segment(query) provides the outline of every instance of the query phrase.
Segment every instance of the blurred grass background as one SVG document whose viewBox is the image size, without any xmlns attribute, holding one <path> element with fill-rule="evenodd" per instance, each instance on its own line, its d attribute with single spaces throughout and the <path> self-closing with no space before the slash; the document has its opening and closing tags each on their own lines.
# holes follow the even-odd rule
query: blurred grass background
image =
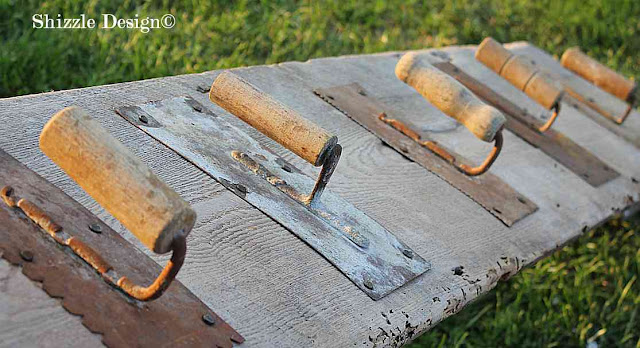
<svg viewBox="0 0 640 348">
<path fill-rule="evenodd" d="M 115 1 L 97 0 L 75 1 L 38 1 L 0 0 L 0 97 L 4 97 L 242 66 L 339 55 L 477 43 L 488 35 L 504 42 L 527 40 L 553 54 L 561 54 L 566 48 L 577 45 L 592 56 L 628 76 L 640 73 L 640 0 L 591 0 L 539 1 L 515 0 L 454 1 L 448 0 L 387 2 L 350 0 L 301 2 L 287 1 Z M 637 279 L 640 269 L 639 223 L 615 221 L 592 232 L 513 278 L 415 341 L 412 347 L 451 346 L 591 347 L 610 346 L 640 347 L 640 285 Z M 121 18 L 132 18 L 136 14 L 158 18 L 167 13 L 173 14 L 178 22 L 173 29 L 157 29 L 145 34 L 136 30 L 33 30 L 31 18 L 35 13 L 76 17 L 83 13 L 89 18 L 100 18 L 102 13 L 111 13 Z"/>
</svg>

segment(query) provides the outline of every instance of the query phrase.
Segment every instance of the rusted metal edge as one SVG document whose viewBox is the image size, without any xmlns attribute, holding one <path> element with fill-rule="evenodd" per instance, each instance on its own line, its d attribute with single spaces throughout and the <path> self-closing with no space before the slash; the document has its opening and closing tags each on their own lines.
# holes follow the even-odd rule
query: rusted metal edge
<svg viewBox="0 0 640 348">
<path fill-rule="evenodd" d="M 259 143 L 241 129 L 226 121 L 222 115 L 217 115 L 190 97 L 177 97 L 133 106 L 120 107 L 115 112 L 211 176 L 235 194 L 272 218 L 300 238 L 335 266 L 359 288 L 374 300 L 381 298 L 430 269 L 430 264 L 384 227 L 330 190 L 325 190 L 321 197 L 310 201 L 303 199 L 304 193 L 312 191 L 316 185 L 315 181 Z M 339 156 L 340 149 L 336 148 L 332 156 Z M 141 117 L 148 122 L 140 122 Z"/>
<path fill-rule="evenodd" d="M 357 82 L 347 85 L 317 89 L 313 91 L 321 98 L 374 134 L 384 142 L 406 157 L 419 164 L 453 186 L 473 200 L 509 227 L 538 209 L 537 205 L 489 172 L 480 176 L 470 177 L 459 171 L 447 161 L 404 134 L 380 120 L 379 115 L 387 112 L 387 108 L 380 102 L 367 96 L 366 92 Z M 457 159 L 464 161 L 462 156 L 455 154 Z"/>
<path fill-rule="evenodd" d="M 507 129 L 554 159 L 588 183 L 592 186 L 597 187 L 618 177 L 620 174 L 603 162 L 597 157 L 559 132 L 551 128 L 541 132 L 537 130 L 540 122 L 526 111 L 499 94 L 489 87 L 463 71 L 450 62 L 440 62 L 433 65 L 453 77 L 468 88 L 479 97 L 502 111 L 508 119 L 506 126 Z"/>
<path fill-rule="evenodd" d="M 103 280 L 96 270 L 108 271 L 113 265 L 129 276 L 130 280 L 137 283 L 151 283 L 161 270 L 160 266 L 128 242 L 73 199 L 4 152 L 0 149 L 0 186 L 9 186 L 23 198 L 17 201 L 6 191 L 2 196 L 4 202 L 0 202 L 0 255 L 11 264 L 22 267 L 22 271 L 29 279 L 42 283 L 43 290 L 51 297 L 61 299 L 61 305 L 72 314 L 81 316 L 83 325 L 92 332 L 101 334 L 103 343 L 111 347 L 156 347 L 160 346 L 233 347 L 233 342 L 242 343 L 245 339 L 178 281 L 173 281 L 162 297 L 151 302 L 136 301 Z M 100 256 L 91 266 L 77 256 L 74 251 L 62 246 L 53 238 L 64 231 L 72 239 L 70 246 L 79 250 L 99 250 Z M 83 247 L 77 249 L 80 240 Z"/>
</svg>

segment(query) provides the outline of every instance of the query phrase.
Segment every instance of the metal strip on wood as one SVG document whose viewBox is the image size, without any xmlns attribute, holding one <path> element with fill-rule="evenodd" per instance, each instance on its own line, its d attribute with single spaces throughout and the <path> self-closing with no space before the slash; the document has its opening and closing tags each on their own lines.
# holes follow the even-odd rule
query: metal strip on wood
<svg viewBox="0 0 640 348">
<path fill-rule="evenodd" d="M 442 62 L 433 64 L 441 70 L 455 78 L 482 99 L 504 112 L 508 119 L 506 125 L 507 129 L 553 158 L 587 182 L 592 186 L 597 187 L 618 177 L 618 173 L 588 151 L 561 133 L 550 128 L 542 132 L 537 131 L 539 121 L 526 111 L 494 91 L 486 85 L 467 74 L 450 62 Z"/>
<path fill-rule="evenodd" d="M 355 284 L 376 301 L 431 268 L 430 264 L 381 225 L 329 190 L 325 190 L 320 199 L 307 205 L 292 197 L 313 190 L 315 181 L 264 147 L 243 131 L 189 97 L 177 97 L 136 106 L 120 107 L 116 112 L 145 132 L 200 168 L 237 195 L 277 221 L 307 243 L 341 271 Z"/>
<path fill-rule="evenodd" d="M 53 228 L 65 232 L 89 247 L 100 251 L 102 261 L 100 265 L 108 263 L 127 273 L 134 281 L 147 284 L 154 280 L 161 270 L 160 266 L 106 225 L 73 199 L 4 152 L 0 149 L 0 186 L 10 186 L 13 192 L 5 192 L 4 202 L 0 201 L 0 255 L 13 265 L 21 265 L 23 273 L 33 281 L 41 282 L 43 290 L 52 297 L 62 299 L 61 305 L 72 314 L 82 316 L 82 323 L 92 332 L 102 334 L 103 343 L 112 347 L 149 346 L 210 347 L 233 347 L 233 342 L 242 343 L 245 339 L 178 281 L 174 281 L 161 298 L 148 302 L 135 301 L 105 282 L 94 268 L 77 256 L 68 248 L 60 246 L 43 228 Z M 22 210 L 10 202 L 14 193 L 38 208 L 41 214 L 27 216 Z"/>
<path fill-rule="evenodd" d="M 458 170 L 447 161 L 400 132 L 380 120 L 379 115 L 384 113 L 392 117 L 382 103 L 368 96 L 362 87 L 356 83 L 347 85 L 315 90 L 316 94 L 374 134 L 387 144 L 402 154 L 440 177 L 476 202 L 506 225 L 511 226 L 521 219 L 535 212 L 538 208 L 534 203 L 494 175 L 489 172 L 479 176 L 472 177 L 464 174 Z M 461 160 L 463 156 L 456 155 Z"/>
</svg>

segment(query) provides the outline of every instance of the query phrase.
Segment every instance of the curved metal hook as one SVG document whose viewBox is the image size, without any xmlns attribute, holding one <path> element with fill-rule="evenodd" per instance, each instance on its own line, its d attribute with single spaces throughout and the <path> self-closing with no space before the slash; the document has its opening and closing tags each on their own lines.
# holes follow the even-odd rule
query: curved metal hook
<svg viewBox="0 0 640 348">
<path fill-rule="evenodd" d="M 461 172 L 470 176 L 476 176 L 485 173 L 495 161 L 500 153 L 503 146 L 503 141 L 502 130 L 498 131 L 495 136 L 493 149 L 481 165 L 474 167 L 464 164 L 458 164 L 454 155 L 453 155 L 433 141 L 426 140 L 422 140 L 419 134 L 400 121 L 395 119 L 388 118 L 386 113 L 382 112 L 377 118 L 412 139 L 419 144 L 427 148 L 435 154 L 448 162 Z"/>
<path fill-rule="evenodd" d="M 557 101 L 553 107 L 553 113 L 550 119 L 543 125 L 538 128 L 538 131 L 542 133 L 548 130 L 553 124 L 556 120 L 559 114 L 560 110 L 560 105 Z"/>
<path fill-rule="evenodd" d="M 117 287 L 136 300 L 147 301 L 160 297 L 174 279 L 183 264 L 186 253 L 186 239 L 184 235 L 176 236 L 172 244 L 173 253 L 171 259 L 160 274 L 149 287 L 143 287 L 135 284 L 125 276 L 119 277 L 113 268 L 100 254 L 77 237 L 71 236 L 61 226 L 56 223 L 38 206 L 24 198 L 20 199 L 15 196 L 14 191 L 10 186 L 4 186 L 0 191 L 0 198 L 10 207 L 19 209 L 28 217 L 54 239 L 58 244 L 69 247 L 74 253 L 98 272 L 106 282 Z"/>
<path fill-rule="evenodd" d="M 140 286 L 134 283 L 125 276 L 122 276 L 116 283 L 119 288 L 132 297 L 141 301 L 148 301 L 160 297 L 172 282 L 183 265 L 186 253 L 186 238 L 183 236 L 179 236 L 174 239 L 172 245 L 172 254 L 171 258 L 158 277 L 154 281 L 152 284 L 147 287 Z"/>
</svg>

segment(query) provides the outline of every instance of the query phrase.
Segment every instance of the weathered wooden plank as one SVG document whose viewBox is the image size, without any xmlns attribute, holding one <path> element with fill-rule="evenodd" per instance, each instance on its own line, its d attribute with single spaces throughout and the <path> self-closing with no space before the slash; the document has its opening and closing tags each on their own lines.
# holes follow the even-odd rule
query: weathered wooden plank
<svg viewBox="0 0 640 348">
<path fill-rule="evenodd" d="M 51 298 L 38 286 L 21 273 L 21 268 L 10 265 L 6 260 L 0 258 L 0 323 L 0 346 L 5 347 L 33 346 L 54 348 L 70 344 L 87 347 L 101 346 L 101 336 L 90 332 L 81 324 L 81 318 L 69 314 L 60 304 L 60 300 Z"/>
<path fill-rule="evenodd" d="M 422 256 L 432 261 L 432 270 L 379 301 L 372 301 L 329 263 L 285 229 L 231 193 L 182 158 L 133 127 L 113 112 L 116 107 L 189 94 L 201 103 L 209 103 L 206 94 L 197 91 L 198 86 L 208 88 L 219 72 L 212 72 L 0 100 L 0 147 L 58 186 L 135 243 L 135 239 L 54 166 L 37 149 L 37 136 L 48 117 L 63 107 L 75 104 L 84 107 L 194 207 L 200 217 L 188 240 L 189 253 L 178 279 L 244 336 L 247 346 L 297 346 L 398 345 L 461 309 L 465 304 L 495 286 L 498 280 L 515 272 L 610 216 L 611 210 L 625 207 L 621 194 L 630 192 L 628 185 L 617 179 L 595 189 L 514 135 L 505 133 L 506 149 L 491 170 L 540 206 L 540 210 L 509 229 L 467 197 L 415 163 L 410 162 L 312 93 L 312 88 L 357 82 L 394 108 L 396 114 L 418 122 L 424 129 L 436 127 L 453 130 L 429 135 L 473 160 L 481 160 L 487 150 L 477 139 L 429 105 L 408 86 L 394 78 L 393 69 L 398 53 L 370 56 L 334 58 L 236 70 L 243 77 L 339 137 L 345 150 L 329 188 L 395 233 Z M 211 103 L 212 110 L 247 132 L 311 176 L 318 170 Z M 605 160 L 624 175 L 634 169 L 616 161 L 621 157 L 638 156 L 636 148 L 617 148 L 612 144 L 599 146 L 618 154 Z M 598 136 L 616 139 L 594 125 L 579 123 Z M 463 266 L 463 275 L 454 275 L 453 268 Z M 26 330 L 21 333 L 27 343 L 32 331 Z M 167 257 L 151 256 L 160 263 Z"/>
</svg>

